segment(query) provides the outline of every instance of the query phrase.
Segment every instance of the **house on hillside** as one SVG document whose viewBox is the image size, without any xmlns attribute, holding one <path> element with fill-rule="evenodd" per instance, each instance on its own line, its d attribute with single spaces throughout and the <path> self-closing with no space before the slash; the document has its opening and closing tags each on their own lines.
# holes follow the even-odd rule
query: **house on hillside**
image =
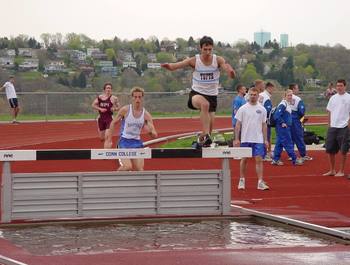
<svg viewBox="0 0 350 265">
<path fill-rule="evenodd" d="M 18 56 L 28 57 L 29 58 L 33 57 L 32 49 L 30 48 L 19 48 L 18 51 Z"/>
<path fill-rule="evenodd" d="M 157 69 L 161 68 L 161 67 L 160 63 L 147 63 L 147 68 L 152 69 Z"/>
<path fill-rule="evenodd" d="M 80 65 L 79 68 L 79 70 L 85 74 L 87 76 L 91 78 L 92 77 L 95 75 L 95 68 L 89 65 Z"/>
<path fill-rule="evenodd" d="M 148 61 L 153 62 L 157 62 L 157 58 L 155 53 L 148 53 L 147 56 Z"/>
<path fill-rule="evenodd" d="M 131 52 L 121 51 L 119 54 L 119 55 L 123 62 L 124 61 L 132 61 L 134 60 L 133 56 Z"/>
<path fill-rule="evenodd" d="M 44 68 L 45 68 L 45 73 L 55 73 L 66 72 L 67 70 L 63 61 L 51 61 L 47 63 Z"/>
<path fill-rule="evenodd" d="M 32 70 L 37 71 L 39 66 L 39 60 L 37 59 L 31 58 L 27 58 L 20 64 L 19 65 L 19 70 L 22 71 L 28 71 Z"/>
<path fill-rule="evenodd" d="M 101 53 L 101 50 L 98 48 L 87 48 L 87 56 L 92 57 L 92 54 L 95 53 Z"/>
<path fill-rule="evenodd" d="M 11 57 L 15 57 L 16 55 L 16 53 L 14 49 L 7 49 L 5 50 L 6 56 Z"/>
<path fill-rule="evenodd" d="M 10 69 L 14 67 L 14 58 L 12 57 L 0 57 L 0 66 L 4 68 L 8 68 Z"/>
<path fill-rule="evenodd" d="M 134 61 L 123 61 L 122 67 L 124 68 L 128 68 L 132 67 L 136 68 L 137 67 L 137 63 Z"/>
</svg>

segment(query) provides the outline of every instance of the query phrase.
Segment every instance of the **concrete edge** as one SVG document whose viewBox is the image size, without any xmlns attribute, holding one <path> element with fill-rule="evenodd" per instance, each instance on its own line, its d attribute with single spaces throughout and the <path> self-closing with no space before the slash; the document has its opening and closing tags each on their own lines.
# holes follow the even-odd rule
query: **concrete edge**
<svg viewBox="0 0 350 265">
<path fill-rule="evenodd" d="M 29 265 L 25 263 L 23 263 L 21 262 L 7 257 L 0 255 L 0 263 L 6 265 Z"/>
<path fill-rule="evenodd" d="M 297 227 L 302 228 L 324 234 L 330 236 L 335 237 L 339 239 L 344 240 L 350 243 L 350 233 L 348 233 L 331 228 L 306 222 L 277 215 L 271 214 L 249 209 L 231 204 L 231 208 L 233 208 L 238 211 L 242 213 L 247 214 L 258 217 L 273 221 L 276 221 L 287 225 L 291 225 Z"/>
</svg>

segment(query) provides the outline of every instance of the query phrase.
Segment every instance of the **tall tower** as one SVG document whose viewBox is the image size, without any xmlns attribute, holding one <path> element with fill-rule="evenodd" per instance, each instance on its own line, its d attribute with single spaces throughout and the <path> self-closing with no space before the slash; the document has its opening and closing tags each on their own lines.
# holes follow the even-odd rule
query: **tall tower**
<svg viewBox="0 0 350 265">
<path fill-rule="evenodd" d="M 281 48 L 285 48 L 289 46 L 289 43 L 288 34 L 280 34 L 280 46 Z"/>
<path fill-rule="evenodd" d="M 265 32 L 262 30 L 259 32 L 255 32 L 254 35 L 254 42 L 256 42 L 259 46 L 263 48 L 265 44 L 266 43 L 270 41 L 271 41 L 271 33 L 269 32 Z"/>
</svg>

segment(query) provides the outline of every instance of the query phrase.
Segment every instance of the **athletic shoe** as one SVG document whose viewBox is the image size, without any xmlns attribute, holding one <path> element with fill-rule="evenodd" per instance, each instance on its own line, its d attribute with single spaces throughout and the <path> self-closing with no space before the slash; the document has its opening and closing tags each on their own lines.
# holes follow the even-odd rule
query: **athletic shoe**
<svg viewBox="0 0 350 265">
<path fill-rule="evenodd" d="M 259 180 L 258 182 L 257 189 L 260 190 L 269 190 L 269 186 L 262 180 Z"/>
<path fill-rule="evenodd" d="M 241 190 L 245 189 L 245 179 L 244 178 L 240 178 L 239 180 L 238 189 Z"/>
<path fill-rule="evenodd" d="M 212 143 L 212 141 L 209 135 L 210 134 L 205 134 L 207 135 L 202 135 L 198 137 L 197 142 L 200 146 L 205 147 L 210 147 L 210 146 Z"/>
<path fill-rule="evenodd" d="M 306 156 L 300 158 L 304 161 L 310 161 L 314 159 L 311 157 L 306 155 Z"/>
<path fill-rule="evenodd" d="M 303 165 L 304 164 L 304 160 L 301 158 L 300 158 L 296 159 L 296 161 L 292 164 L 299 166 L 299 165 Z"/>
<path fill-rule="evenodd" d="M 273 165 L 282 166 L 285 164 L 280 160 L 272 160 L 271 164 Z"/>
<path fill-rule="evenodd" d="M 12 124 L 19 124 L 21 122 L 19 122 L 15 120 L 14 121 L 13 119 Z"/>
<path fill-rule="evenodd" d="M 263 160 L 263 161 L 267 161 L 270 162 L 274 160 L 272 158 L 268 153 Z"/>
</svg>

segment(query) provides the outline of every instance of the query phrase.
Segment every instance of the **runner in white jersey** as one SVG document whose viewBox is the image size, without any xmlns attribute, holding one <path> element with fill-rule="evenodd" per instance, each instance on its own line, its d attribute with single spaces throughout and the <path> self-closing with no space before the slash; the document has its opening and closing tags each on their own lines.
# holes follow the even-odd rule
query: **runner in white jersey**
<svg viewBox="0 0 350 265">
<path fill-rule="evenodd" d="M 15 124 L 18 123 L 17 118 L 20 108 L 19 107 L 18 100 L 14 84 L 15 83 L 14 76 L 10 76 L 9 79 L 0 89 L 5 89 L 6 95 L 7 98 L 11 109 L 13 119 L 12 122 L 13 123 Z"/>
<path fill-rule="evenodd" d="M 204 36 L 200 41 L 200 48 L 201 52 L 200 54 L 176 63 L 167 63 L 161 64 L 162 67 L 168 70 L 172 71 L 190 66 L 194 69 L 192 83 L 192 89 L 189 95 L 188 106 L 191 109 L 195 109 L 200 110 L 200 118 L 202 125 L 202 132 L 198 139 L 198 147 L 208 146 L 212 143 L 210 136 L 214 125 L 215 113 L 217 106 L 217 98 L 219 85 L 220 71 L 223 68 L 231 78 L 235 78 L 235 71 L 230 65 L 226 63 L 223 57 L 212 54 L 214 45 L 212 37 Z"/>
<path fill-rule="evenodd" d="M 115 126 L 115 124 L 121 121 L 120 136 L 118 144 L 118 148 L 143 148 L 143 143 L 140 136 L 143 128 L 146 127 L 151 137 L 157 137 L 157 133 L 153 124 L 152 116 L 150 114 L 143 106 L 144 90 L 139 87 L 134 87 L 131 91 L 132 103 L 121 108 L 116 116 L 112 121 L 106 135 L 105 148 L 112 148 L 112 137 Z M 129 171 L 134 170 L 138 171 L 143 170 L 144 166 L 144 159 L 120 159 L 120 167 L 117 169 L 120 171 Z"/>
</svg>

